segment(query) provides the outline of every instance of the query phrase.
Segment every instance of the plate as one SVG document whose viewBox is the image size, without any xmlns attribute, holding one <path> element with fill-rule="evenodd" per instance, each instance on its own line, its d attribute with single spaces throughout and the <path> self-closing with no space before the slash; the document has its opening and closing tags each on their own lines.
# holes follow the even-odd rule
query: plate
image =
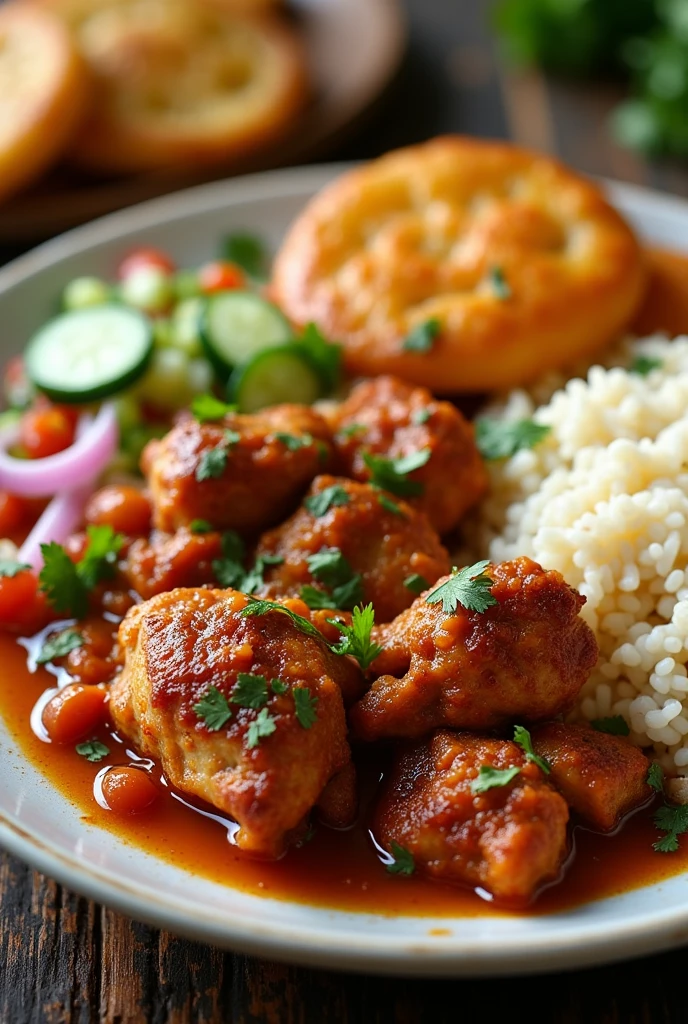
<svg viewBox="0 0 688 1024">
<path fill-rule="evenodd" d="M 39 772 L 23 761 L 0 722 L 3 771 L 0 792 L 0 845 L 74 890 L 132 916 L 199 940 L 266 957 L 313 965 L 409 975 L 474 976 L 536 972 L 598 964 L 688 943 L 688 873 L 618 896 L 546 916 L 447 918 L 393 917 L 343 912 L 248 895 L 191 875 L 126 844 L 113 844 L 111 834 L 82 822 L 79 811 L 44 783 Z M 37 249 L 0 271 L 0 361 L 20 349 L 28 334 L 45 319 L 65 283 L 81 272 L 111 276 L 122 250 L 141 242 L 168 249 L 181 265 L 195 265 L 207 258 L 224 232 L 246 228 L 276 246 L 289 223 L 313 193 L 344 168 L 333 166 L 272 172 L 200 187 L 153 201 L 76 230 Z M 610 195 L 646 240 L 680 249 L 688 235 L 688 202 L 610 183 Z"/>
<path fill-rule="evenodd" d="M 230 166 L 199 171 L 171 169 L 109 180 L 98 179 L 60 166 L 28 192 L 17 196 L 0 208 L 0 242 L 21 242 L 34 243 L 114 210 L 205 181 L 232 174 L 302 164 L 309 160 L 322 159 L 347 138 L 378 99 L 400 64 L 405 45 L 406 27 L 399 0 L 289 0 L 288 5 L 305 43 L 309 70 L 313 85 L 313 99 L 289 136 Z"/>
</svg>

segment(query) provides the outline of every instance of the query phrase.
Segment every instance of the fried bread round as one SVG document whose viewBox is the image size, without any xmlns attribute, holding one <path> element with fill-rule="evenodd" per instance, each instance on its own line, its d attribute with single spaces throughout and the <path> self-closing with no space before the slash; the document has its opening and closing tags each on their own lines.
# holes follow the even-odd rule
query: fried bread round
<svg viewBox="0 0 688 1024">
<path fill-rule="evenodd" d="M 95 170 L 107 172 L 132 172 L 168 166 L 192 166 L 227 162 L 247 155 L 284 134 L 303 105 L 307 94 L 305 60 L 300 40 L 290 27 L 277 18 L 252 18 L 205 0 L 42 0 L 63 17 L 72 28 L 95 81 L 91 115 L 75 143 L 72 161 Z"/>
<path fill-rule="evenodd" d="M 313 320 L 330 337 L 343 343 L 348 370 L 359 375 L 393 374 L 445 394 L 507 388 L 526 382 L 541 372 L 594 353 L 627 326 L 644 294 L 645 270 L 640 247 L 630 227 L 610 205 L 598 187 L 556 161 L 506 143 L 443 136 L 418 146 L 401 149 L 342 175 L 310 202 L 291 228 L 276 260 L 273 282 L 274 297 L 298 326 Z"/>
<path fill-rule="evenodd" d="M 84 110 L 86 72 L 68 33 L 60 22 L 47 12 L 27 4 L 10 3 L 0 7 L 0 201 L 33 180 L 60 154 L 77 127 Z"/>
</svg>

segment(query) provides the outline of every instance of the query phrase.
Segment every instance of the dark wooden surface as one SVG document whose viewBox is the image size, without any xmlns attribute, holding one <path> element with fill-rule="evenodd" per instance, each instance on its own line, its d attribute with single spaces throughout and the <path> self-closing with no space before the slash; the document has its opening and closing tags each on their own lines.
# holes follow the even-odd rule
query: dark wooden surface
<svg viewBox="0 0 688 1024">
<path fill-rule="evenodd" d="M 220 1022 L 283 1024 L 384 1024 L 416 1024 L 507 1020 L 543 1024 L 657 1024 L 688 1021 L 688 1002 L 682 985 L 685 950 L 611 966 L 563 974 L 485 981 L 413 981 L 357 976 L 289 967 L 231 954 L 186 941 L 129 920 L 74 895 L 8 857 L 0 855 L 0 1024 L 214 1024 Z M 508 137 L 559 155 L 580 169 L 688 195 L 688 167 L 651 166 L 613 145 L 607 131 L 607 116 L 620 91 L 610 86 L 575 86 L 543 80 L 538 74 L 508 74 L 498 63 L 485 22 L 486 5 L 473 0 L 405 0 L 411 21 L 411 44 L 405 64 L 374 124 L 335 158 L 372 156 L 388 148 L 446 131 Z"/>
</svg>

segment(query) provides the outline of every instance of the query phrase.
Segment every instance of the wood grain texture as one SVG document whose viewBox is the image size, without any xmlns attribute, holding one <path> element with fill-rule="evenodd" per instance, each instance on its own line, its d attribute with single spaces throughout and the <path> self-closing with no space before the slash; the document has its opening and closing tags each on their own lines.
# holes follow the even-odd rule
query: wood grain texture
<svg viewBox="0 0 688 1024">
<path fill-rule="evenodd" d="M 505 1020 L 515 1024 L 685 1024 L 688 1018 L 682 985 L 685 951 L 573 973 L 523 978 L 464 981 L 427 981 L 366 977 L 292 967 L 226 953 L 152 929 L 71 894 L 5 855 L 0 857 L 0 1024 L 341 1024 L 456 1024 Z M 459 131 L 489 136 L 508 136 L 558 154 L 578 168 L 688 195 L 688 170 L 677 165 L 649 166 L 615 145 L 606 130 L 608 115 L 619 94 L 612 89 L 584 88 L 548 81 L 538 75 L 517 75 L 500 68 L 485 23 L 486 4 L 470 0 L 406 0 L 413 36 L 407 59 L 376 125 L 335 158 L 361 158 L 444 131 Z M 21 246 L 1 249 L 0 260 L 16 254 Z"/>
</svg>

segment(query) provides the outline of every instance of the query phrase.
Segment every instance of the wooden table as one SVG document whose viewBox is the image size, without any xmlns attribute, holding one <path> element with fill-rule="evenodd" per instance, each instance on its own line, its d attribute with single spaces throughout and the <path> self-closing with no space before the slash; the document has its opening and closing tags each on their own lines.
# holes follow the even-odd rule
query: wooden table
<svg viewBox="0 0 688 1024">
<path fill-rule="evenodd" d="M 290 967 L 218 951 L 133 922 L 74 895 L 5 855 L 0 861 L 0 1024 L 202 1024 L 221 1022 L 281 1024 L 327 1024 L 349 1022 L 410 1024 L 503 1019 L 531 1024 L 655 1024 L 688 1021 L 687 1000 L 682 986 L 684 950 L 627 963 L 565 974 L 485 981 L 412 981 L 356 976 Z M 620 90 L 609 86 L 575 87 L 543 80 L 538 74 L 511 75 L 498 65 L 485 24 L 485 6 L 472 0 L 406 0 L 413 34 L 406 63 L 374 125 L 335 158 L 372 156 L 388 148 L 446 131 L 510 137 L 559 156 L 583 170 L 688 195 L 688 167 L 651 166 L 613 145 L 605 124 Z"/>
</svg>

